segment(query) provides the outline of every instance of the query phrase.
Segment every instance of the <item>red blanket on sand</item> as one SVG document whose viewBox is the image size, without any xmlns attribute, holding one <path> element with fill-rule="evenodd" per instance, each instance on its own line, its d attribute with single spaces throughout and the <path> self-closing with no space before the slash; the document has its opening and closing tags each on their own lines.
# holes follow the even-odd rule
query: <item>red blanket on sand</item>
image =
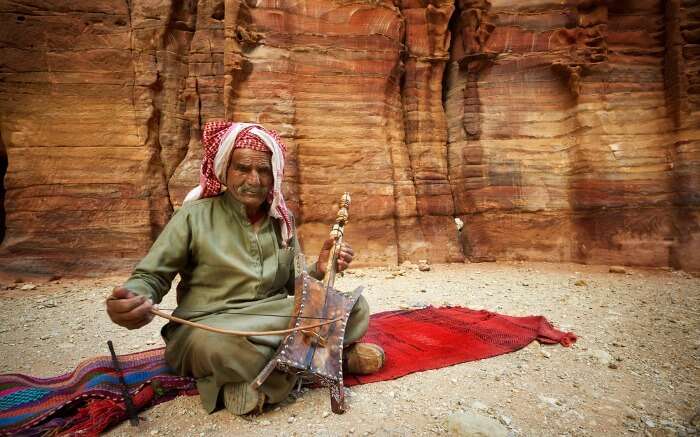
<svg viewBox="0 0 700 437">
<path fill-rule="evenodd" d="M 375 374 L 363 376 L 346 375 L 344 383 L 348 386 L 393 379 L 413 373 L 491 357 L 515 351 L 524 347 L 535 340 L 545 344 L 561 344 L 568 347 L 576 341 L 575 334 L 556 330 L 543 316 L 528 316 L 522 317 L 508 316 L 483 310 L 473 310 L 461 307 L 428 307 L 418 310 L 384 312 L 372 315 L 369 329 L 362 341 L 380 344 L 385 350 L 386 360 L 384 368 Z"/>
<path fill-rule="evenodd" d="M 575 335 L 557 330 L 542 316 L 516 317 L 458 307 L 429 308 L 379 313 L 371 316 L 369 328 L 363 340 L 381 345 L 387 354 L 384 368 L 375 374 L 364 376 L 346 376 L 345 384 L 349 386 L 393 379 L 412 373 L 490 357 L 515 351 L 536 340 L 542 343 L 568 346 L 577 340 Z M 34 378 L 18 374 L 0 375 L 0 434 L 47 435 L 72 434 L 93 435 L 127 418 L 117 372 L 113 369 L 110 357 L 98 357 L 81 362 L 74 372 L 52 378 Z M 163 356 L 163 348 L 118 357 L 136 409 L 144 409 L 182 394 L 196 394 L 193 379 L 171 375 Z"/>
</svg>

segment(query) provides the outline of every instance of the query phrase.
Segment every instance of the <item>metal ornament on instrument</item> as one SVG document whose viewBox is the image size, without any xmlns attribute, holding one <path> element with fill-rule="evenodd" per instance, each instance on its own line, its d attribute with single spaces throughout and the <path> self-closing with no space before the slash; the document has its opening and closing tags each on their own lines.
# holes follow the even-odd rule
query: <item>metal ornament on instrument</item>
<svg viewBox="0 0 700 437">
<path fill-rule="evenodd" d="M 349 193 L 344 193 L 341 199 L 335 223 L 330 234 L 334 240 L 323 281 L 319 281 L 302 272 L 295 282 L 295 305 L 290 326 L 302 329 L 288 334 L 281 343 L 275 355 L 252 383 L 253 388 L 258 389 L 275 369 L 280 370 L 328 387 L 330 391 L 332 412 L 339 414 L 345 413 L 345 405 L 342 366 L 342 357 L 345 330 L 350 313 L 363 289 L 361 286 L 350 293 L 343 293 L 333 288 L 337 268 L 337 261 L 342 245 L 344 227 L 347 222 L 350 199 Z M 319 318 L 340 319 L 335 323 L 313 326 L 303 330 L 306 318 Z"/>
</svg>

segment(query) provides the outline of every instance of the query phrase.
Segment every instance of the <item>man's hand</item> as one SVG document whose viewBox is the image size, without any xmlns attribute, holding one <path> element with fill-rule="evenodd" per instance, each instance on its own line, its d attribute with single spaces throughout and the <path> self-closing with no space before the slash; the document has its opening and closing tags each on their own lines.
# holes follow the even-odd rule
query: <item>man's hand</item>
<svg viewBox="0 0 700 437">
<path fill-rule="evenodd" d="M 111 320 L 115 323 L 129 329 L 137 329 L 151 322 L 154 316 L 150 311 L 153 307 L 153 303 L 148 299 L 143 296 L 136 295 L 126 288 L 116 287 L 111 294 L 106 300 L 106 310 Z"/>
<path fill-rule="evenodd" d="M 351 246 L 347 243 L 343 242 L 337 258 L 336 272 L 341 272 L 347 269 L 349 265 L 352 261 L 354 256 L 354 252 Z M 326 271 L 326 267 L 329 259 L 331 249 L 333 246 L 335 241 L 332 237 L 325 241 L 319 254 L 316 271 L 320 274 L 325 275 Z"/>
</svg>

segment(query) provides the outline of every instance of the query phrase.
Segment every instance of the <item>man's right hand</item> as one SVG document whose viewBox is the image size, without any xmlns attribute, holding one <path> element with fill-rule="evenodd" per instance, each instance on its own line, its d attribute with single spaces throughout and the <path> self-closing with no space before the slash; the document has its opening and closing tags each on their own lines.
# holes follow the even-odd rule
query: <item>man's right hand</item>
<svg viewBox="0 0 700 437">
<path fill-rule="evenodd" d="M 144 296 L 137 295 L 125 288 L 121 287 L 116 287 L 106 301 L 106 310 L 111 320 L 115 323 L 128 329 L 137 329 L 151 322 L 154 316 L 150 311 L 153 307 L 153 303 Z"/>
</svg>

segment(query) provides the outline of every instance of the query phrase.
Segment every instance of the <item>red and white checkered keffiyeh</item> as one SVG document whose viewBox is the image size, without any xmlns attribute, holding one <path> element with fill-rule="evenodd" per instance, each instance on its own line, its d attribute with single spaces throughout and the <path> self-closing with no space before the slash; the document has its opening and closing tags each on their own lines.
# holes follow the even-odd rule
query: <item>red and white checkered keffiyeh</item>
<svg viewBox="0 0 700 437">
<path fill-rule="evenodd" d="M 272 153 L 271 161 L 274 179 L 273 188 L 268 194 L 268 200 L 270 204 L 269 215 L 280 220 L 284 226 L 281 227 L 283 243 L 286 246 L 292 234 L 292 227 L 288 209 L 284 200 L 281 188 L 285 161 L 284 156 L 287 148 L 277 133 L 273 130 L 266 129 L 257 124 L 216 121 L 204 124 L 202 139 L 204 151 L 202 160 L 199 185 L 188 193 L 183 202 L 220 195 L 226 188 L 226 176 L 232 152 L 238 148 L 246 148 Z"/>
</svg>

